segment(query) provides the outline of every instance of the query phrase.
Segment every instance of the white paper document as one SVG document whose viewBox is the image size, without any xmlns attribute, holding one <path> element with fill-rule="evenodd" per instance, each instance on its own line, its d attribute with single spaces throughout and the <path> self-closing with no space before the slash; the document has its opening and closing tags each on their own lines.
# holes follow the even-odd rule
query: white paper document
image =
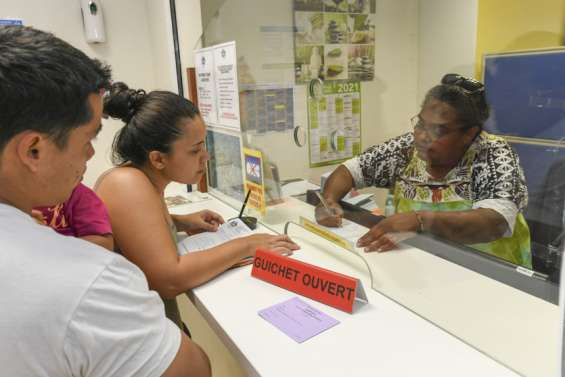
<svg viewBox="0 0 565 377">
<path fill-rule="evenodd" d="M 243 237 L 252 234 L 252 231 L 238 218 L 229 220 L 220 226 L 216 232 L 206 232 L 197 234 L 186 238 L 178 243 L 177 247 L 179 255 L 184 255 L 190 252 L 198 251 L 211 248 L 224 243 L 233 239 Z"/>
<path fill-rule="evenodd" d="M 342 219 L 342 227 L 327 227 L 317 223 L 315 221 L 309 220 L 303 217 L 300 217 L 300 224 L 310 231 L 319 235 L 320 236 L 349 250 L 354 251 L 358 239 L 366 233 L 367 233 L 369 229 L 347 219 Z"/>
<path fill-rule="evenodd" d="M 355 245 L 358 239 L 369 231 L 369 229 L 358 224 L 352 221 L 342 218 L 342 227 L 328 227 L 318 224 L 322 228 L 339 236 L 349 241 L 354 245 Z"/>
<path fill-rule="evenodd" d="M 357 247 L 356 245 L 358 240 L 365 234 L 370 230 L 370 229 L 356 223 L 347 219 L 343 218 L 341 227 L 328 227 L 318 224 L 316 224 L 320 227 L 350 242 L 353 248 Z M 417 234 L 414 232 L 398 232 L 396 233 L 387 233 L 386 235 L 388 239 L 397 244 L 407 239 L 414 237 Z"/>
</svg>

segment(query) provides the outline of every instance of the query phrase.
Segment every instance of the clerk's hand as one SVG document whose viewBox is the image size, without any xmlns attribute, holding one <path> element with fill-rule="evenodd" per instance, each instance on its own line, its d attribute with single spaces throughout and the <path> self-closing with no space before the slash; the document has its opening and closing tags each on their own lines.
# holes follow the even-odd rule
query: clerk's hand
<svg viewBox="0 0 565 377">
<path fill-rule="evenodd" d="M 369 231 L 358 240 L 357 247 L 363 247 L 365 252 L 366 252 L 379 251 L 378 252 L 391 250 L 397 247 L 394 237 L 394 233 L 409 232 L 416 232 L 419 228 L 419 222 L 415 212 L 408 212 L 395 214 L 382 220 L 376 225 L 372 227 Z"/>
<path fill-rule="evenodd" d="M 242 241 L 246 248 L 247 256 L 253 256 L 257 248 L 260 248 L 272 251 L 282 255 L 292 255 L 294 251 L 301 248 L 287 235 L 273 235 L 262 233 L 258 233 L 245 237 L 241 238 L 235 241 Z"/>
<path fill-rule="evenodd" d="M 204 210 L 199 212 L 183 215 L 174 215 L 173 219 L 178 230 L 183 231 L 189 234 L 194 234 L 206 231 L 216 232 L 220 224 L 224 224 L 224 219 L 218 214 L 209 210 Z"/>
<path fill-rule="evenodd" d="M 330 210 L 326 209 L 322 203 L 318 204 L 315 209 L 315 218 L 318 223 L 325 226 L 332 227 L 339 227 L 342 225 L 343 211 L 340 205 L 336 202 L 330 199 L 326 199 L 329 209 Z"/>
</svg>

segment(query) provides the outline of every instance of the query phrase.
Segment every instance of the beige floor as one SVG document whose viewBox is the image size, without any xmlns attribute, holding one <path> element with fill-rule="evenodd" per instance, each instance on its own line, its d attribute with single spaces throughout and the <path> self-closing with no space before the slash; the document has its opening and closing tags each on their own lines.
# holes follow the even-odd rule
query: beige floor
<svg viewBox="0 0 565 377">
<path fill-rule="evenodd" d="M 246 374 L 219 338 L 215 334 L 208 324 L 185 295 L 181 295 L 177 299 L 182 317 L 184 321 L 188 326 L 191 332 L 194 341 L 200 345 L 204 349 L 211 361 L 212 367 L 212 375 L 215 377 L 245 377 Z"/>
</svg>

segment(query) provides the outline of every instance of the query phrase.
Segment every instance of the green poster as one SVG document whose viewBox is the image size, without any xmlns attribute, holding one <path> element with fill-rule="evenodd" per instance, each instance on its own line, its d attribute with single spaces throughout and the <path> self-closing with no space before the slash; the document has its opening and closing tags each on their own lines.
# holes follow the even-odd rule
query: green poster
<svg viewBox="0 0 565 377">
<path fill-rule="evenodd" d="M 296 84 L 308 84 L 312 79 L 321 78 L 325 80 L 346 80 L 369 81 L 374 80 L 375 54 L 376 12 L 376 0 L 293 0 L 294 8 L 294 57 L 295 79 Z"/>
<path fill-rule="evenodd" d="M 324 81 L 320 97 L 316 99 L 309 94 L 308 101 L 309 141 L 309 155 L 310 167 L 316 167 L 335 164 L 346 160 L 361 153 L 361 93 L 359 81 L 343 80 Z"/>
</svg>

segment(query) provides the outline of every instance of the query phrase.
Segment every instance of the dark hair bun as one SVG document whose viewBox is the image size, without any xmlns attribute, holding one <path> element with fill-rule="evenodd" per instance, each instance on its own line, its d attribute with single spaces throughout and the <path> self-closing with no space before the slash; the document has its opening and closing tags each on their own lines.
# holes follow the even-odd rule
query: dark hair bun
<svg viewBox="0 0 565 377">
<path fill-rule="evenodd" d="M 124 82 L 116 82 L 112 84 L 108 93 L 104 99 L 104 113 L 113 118 L 121 119 L 126 125 L 132 119 L 147 93 L 143 90 L 136 90 L 130 89 Z"/>
<path fill-rule="evenodd" d="M 477 110 L 479 119 L 484 123 L 489 118 L 490 114 L 490 108 L 487 102 L 485 92 L 483 91 L 475 96 L 473 99 Z"/>
</svg>

